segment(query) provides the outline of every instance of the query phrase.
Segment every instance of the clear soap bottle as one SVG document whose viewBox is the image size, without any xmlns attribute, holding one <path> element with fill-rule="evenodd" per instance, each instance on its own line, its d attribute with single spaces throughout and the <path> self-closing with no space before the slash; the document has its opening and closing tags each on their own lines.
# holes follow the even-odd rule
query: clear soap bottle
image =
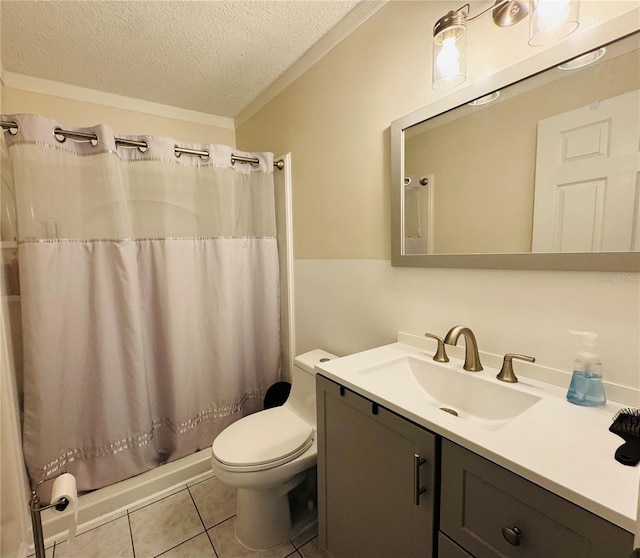
<svg viewBox="0 0 640 558">
<path fill-rule="evenodd" d="M 595 347 L 598 338 L 597 334 L 592 332 L 569 330 L 571 334 L 583 336 L 583 347 L 576 355 L 574 363 L 572 379 L 566 397 L 569 402 L 584 406 L 600 406 L 605 404 L 606 398 L 602 378 L 602 364 L 600 355 L 595 352 Z"/>
</svg>

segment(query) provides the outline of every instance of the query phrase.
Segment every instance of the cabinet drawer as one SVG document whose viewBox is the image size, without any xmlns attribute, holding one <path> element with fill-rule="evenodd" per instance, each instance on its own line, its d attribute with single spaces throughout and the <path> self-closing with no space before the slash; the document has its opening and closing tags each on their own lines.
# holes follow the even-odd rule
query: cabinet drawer
<svg viewBox="0 0 640 558">
<path fill-rule="evenodd" d="M 447 440 L 442 441 L 441 530 L 477 558 L 509 557 L 528 558 L 627 558 L 632 550 L 633 538 L 632 534 L 481 457 Z"/>
</svg>

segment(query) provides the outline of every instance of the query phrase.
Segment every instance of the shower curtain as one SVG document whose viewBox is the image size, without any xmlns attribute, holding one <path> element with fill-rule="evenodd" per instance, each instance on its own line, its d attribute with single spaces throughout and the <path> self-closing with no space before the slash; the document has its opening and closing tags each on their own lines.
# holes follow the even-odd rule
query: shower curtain
<svg viewBox="0 0 640 558">
<path fill-rule="evenodd" d="M 76 476 L 79 490 L 97 489 L 209 446 L 217 434 L 230 423 L 260 407 L 265 390 L 278 379 L 280 363 L 279 286 L 273 179 L 273 156 L 269 153 L 242 153 L 222 145 L 179 145 L 203 153 L 199 156 L 176 152 L 176 142 L 168 137 L 124 137 L 147 142 L 144 148 L 121 147 L 109 127 L 74 128 L 37 115 L 4 115 L 2 119 L 19 125 L 3 133 L 8 149 L 15 196 L 24 346 L 24 456 L 33 483 L 66 470 Z M 92 140 L 53 132 L 56 128 L 93 135 Z M 232 162 L 232 154 L 257 159 L 255 164 Z"/>
</svg>

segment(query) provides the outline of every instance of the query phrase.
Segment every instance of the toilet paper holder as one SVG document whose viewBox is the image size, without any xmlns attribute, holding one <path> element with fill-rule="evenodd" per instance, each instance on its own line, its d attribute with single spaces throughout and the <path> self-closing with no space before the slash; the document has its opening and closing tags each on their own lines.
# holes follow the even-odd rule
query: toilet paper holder
<svg viewBox="0 0 640 558">
<path fill-rule="evenodd" d="M 43 533 L 42 523 L 40 515 L 42 511 L 54 507 L 59 511 L 64 511 L 69 504 L 69 501 L 63 497 L 54 502 L 42 507 L 40 505 L 40 500 L 37 491 L 41 484 L 54 479 L 67 472 L 63 470 L 60 474 L 40 481 L 36 484 L 32 491 L 30 502 L 30 511 L 33 530 L 33 534 L 36 558 L 45 558 L 45 553 Z"/>
</svg>

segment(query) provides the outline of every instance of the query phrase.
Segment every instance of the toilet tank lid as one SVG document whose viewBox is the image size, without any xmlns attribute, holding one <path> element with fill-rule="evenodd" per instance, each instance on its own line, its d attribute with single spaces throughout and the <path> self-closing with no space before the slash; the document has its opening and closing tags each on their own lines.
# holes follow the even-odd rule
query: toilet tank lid
<svg viewBox="0 0 640 558">
<path fill-rule="evenodd" d="M 314 369 L 316 365 L 320 363 L 321 359 L 327 359 L 332 360 L 340 357 L 320 349 L 315 349 L 297 356 L 294 360 L 294 365 L 302 369 L 311 374 L 315 373 Z"/>
</svg>

